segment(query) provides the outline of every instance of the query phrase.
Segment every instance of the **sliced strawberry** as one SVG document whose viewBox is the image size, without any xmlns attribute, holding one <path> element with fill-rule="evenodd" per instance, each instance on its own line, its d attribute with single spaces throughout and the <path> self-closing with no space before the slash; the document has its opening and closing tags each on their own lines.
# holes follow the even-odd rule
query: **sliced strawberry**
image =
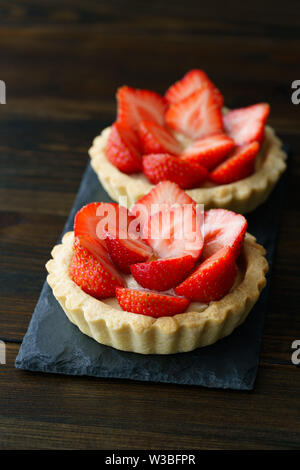
<svg viewBox="0 0 300 470">
<path fill-rule="evenodd" d="M 166 113 L 166 121 L 169 126 L 179 132 L 180 132 L 193 139 L 198 139 L 223 132 L 223 124 L 221 110 L 217 101 L 212 87 L 207 85 L 176 104 L 171 105 Z"/>
<path fill-rule="evenodd" d="M 109 253 L 115 265 L 122 271 L 126 273 L 130 273 L 130 265 L 137 263 L 142 263 L 147 260 L 152 256 L 152 250 L 150 246 L 146 244 L 141 238 L 135 239 L 130 238 L 129 234 L 127 233 L 124 238 L 117 238 L 108 233 L 108 235 L 105 241 Z"/>
<path fill-rule="evenodd" d="M 114 203 L 93 202 L 84 206 L 76 213 L 74 221 L 74 227 L 75 237 L 82 235 L 88 235 L 93 238 L 98 238 L 96 233 L 97 225 L 100 219 L 97 215 L 97 211 L 100 206 L 107 205 L 108 211 L 111 206 L 113 211 L 118 211 L 118 204 Z"/>
<path fill-rule="evenodd" d="M 143 156 L 143 171 L 144 173 L 151 183 L 155 184 L 161 181 L 166 180 L 172 181 L 178 184 L 183 189 L 193 188 L 198 186 L 206 179 L 208 172 L 206 168 L 196 163 L 183 160 L 168 154 L 151 154 Z"/>
<path fill-rule="evenodd" d="M 129 223 L 133 221 L 134 217 L 129 212 L 126 208 L 115 203 L 92 202 L 82 207 L 76 214 L 74 221 L 74 227 L 75 237 L 83 235 L 87 235 L 98 241 L 100 240 L 105 241 L 107 229 L 118 237 L 119 232 L 127 231 Z"/>
<path fill-rule="evenodd" d="M 222 209 L 212 209 L 204 213 L 204 245 L 202 255 L 202 259 L 207 258 L 222 248 L 227 246 L 231 247 L 236 257 L 238 255 L 241 249 L 244 239 L 247 227 L 247 222 L 244 216 L 228 210 Z"/>
<path fill-rule="evenodd" d="M 129 265 L 136 263 L 146 261 L 152 254 L 151 248 L 140 238 L 140 234 L 134 216 L 124 207 L 116 204 L 112 205 L 115 210 L 115 215 L 110 211 L 112 203 L 103 203 L 97 210 L 98 215 L 97 232 L 98 238 L 104 239 L 106 247 L 115 265 L 125 273 L 130 273 Z"/>
<path fill-rule="evenodd" d="M 157 153 L 169 153 L 173 155 L 178 155 L 182 150 L 182 146 L 168 129 L 150 121 L 142 121 L 139 125 L 139 135 L 140 137 L 142 150 L 144 154 Z"/>
<path fill-rule="evenodd" d="M 162 181 L 155 186 L 150 192 L 137 201 L 137 203 L 132 207 L 131 212 L 132 214 L 136 215 L 139 220 L 141 228 L 142 229 L 148 219 L 157 212 L 169 208 L 173 205 L 196 205 L 195 201 L 182 190 L 176 183 L 169 181 Z"/>
<path fill-rule="evenodd" d="M 226 133 L 235 141 L 237 145 L 241 145 L 256 141 L 262 142 L 264 135 L 264 130 L 266 121 L 270 111 L 270 106 L 266 103 L 260 103 L 248 107 L 236 109 L 229 112 L 223 117 L 225 129 Z"/>
<path fill-rule="evenodd" d="M 117 94 L 117 104 L 118 108 L 117 115 L 117 121 L 127 125 L 134 131 L 138 131 L 139 123 L 143 120 L 149 120 L 163 126 L 165 122 L 164 114 L 165 114 L 167 103 L 164 97 L 152 91 L 136 89 L 126 86 L 123 87 L 119 88 Z"/>
<path fill-rule="evenodd" d="M 84 237 L 82 242 L 86 248 L 96 256 L 100 243 L 106 252 L 107 249 L 111 257 L 116 266 L 126 273 L 130 272 L 129 266 L 134 263 L 146 261 L 151 256 L 152 252 L 151 248 L 141 240 L 135 218 L 126 208 L 115 203 L 90 203 L 77 212 L 74 224 L 75 237 Z"/>
<path fill-rule="evenodd" d="M 121 171 L 128 174 L 139 172 L 142 170 L 142 163 L 139 140 L 136 133 L 126 125 L 119 122 L 117 122 L 112 125 L 106 148 L 106 154 L 109 161 Z"/>
<path fill-rule="evenodd" d="M 95 298 L 100 299 L 114 296 L 116 287 L 120 286 L 122 287 L 126 285 L 124 280 L 114 267 L 109 259 L 105 249 L 101 249 L 101 245 L 98 246 L 97 255 L 96 257 L 87 249 L 82 245 L 82 241 L 86 241 L 87 237 L 83 236 L 79 239 L 75 239 L 74 248 L 74 253 L 70 268 L 70 275 L 74 282 L 84 291 Z"/>
<path fill-rule="evenodd" d="M 123 310 L 139 314 L 155 317 L 172 316 L 184 312 L 189 304 L 189 300 L 183 297 L 179 297 L 168 295 L 160 294 L 150 291 L 135 290 L 116 287 L 116 296 L 119 303 Z"/>
<path fill-rule="evenodd" d="M 195 162 L 203 166 L 209 170 L 213 169 L 216 166 L 221 163 L 228 154 L 234 147 L 234 141 L 225 134 L 219 134 L 212 136 L 201 139 L 196 140 L 189 145 L 180 156 L 182 158 L 186 161 Z"/>
<path fill-rule="evenodd" d="M 160 291 L 166 291 L 178 285 L 189 273 L 194 266 L 196 261 L 194 257 L 190 256 L 186 256 L 179 258 L 170 258 L 154 260 L 147 263 L 140 263 L 131 265 L 130 270 L 136 281 L 143 287 L 151 290 Z"/>
<path fill-rule="evenodd" d="M 210 180 L 218 184 L 227 184 L 235 182 L 240 180 L 249 176 L 254 172 L 256 156 L 258 152 L 259 148 L 259 143 L 255 141 L 255 142 L 238 147 L 236 147 L 229 157 L 212 171 L 209 176 Z"/>
<path fill-rule="evenodd" d="M 192 300 L 207 303 L 213 301 L 219 300 L 228 293 L 234 282 L 237 272 L 234 253 L 230 247 L 224 247 L 219 250 L 197 267 L 193 273 L 178 286 L 175 289 L 176 294 L 184 296 Z"/>
<path fill-rule="evenodd" d="M 222 107 L 224 103 L 223 97 L 219 90 L 215 87 L 207 75 L 204 71 L 198 69 L 194 69 L 185 74 L 183 78 L 171 86 L 166 92 L 165 97 L 170 104 L 174 104 L 185 99 L 193 93 L 201 88 L 206 85 L 213 86 L 217 101 L 219 106 Z"/>
<path fill-rule="evenodd" d="M 196 259 L 200 256 L 203 246 L 202 228 L 203 218 L 199 208 L 189 204 L 182 206 L 172 206 L 171 208 L 157 212 L 148 219 L 143 228 L 143 237 L 152 248 L 159 258 L 177 258 L 190 255 Z"/>
<path fill-rule="evenodd" d="M 80 235 L 76 237 L 75 236 L 76 243 L 86 250 L 95 257 L 100 260 L 103 260 L 107 262 L 107 263 L 111 263 L 111 260 L 108 254 L 104 240 L 98 240 L 88 235 Z"/>
</svg>

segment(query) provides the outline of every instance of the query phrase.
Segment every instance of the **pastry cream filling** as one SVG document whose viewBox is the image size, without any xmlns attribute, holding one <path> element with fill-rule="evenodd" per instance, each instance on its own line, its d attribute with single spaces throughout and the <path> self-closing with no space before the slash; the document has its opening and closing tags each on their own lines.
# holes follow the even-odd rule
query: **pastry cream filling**
<svg viewBox="0 0 300 470">
<path fill-rule="evenodd" d="M 194 311 L 200 312 L 204 311 L 208 306 L 208 304 L 200 302 L 191 302 L 185 312 L 196 312 Z M 142 290 L 148 290 L 141 287 L 137 282 L 132 275 L 125 275 L 124 278 L 129 289 Z M 118 310 L 123 311 L 116 298 L 117 297 L 112 297 L 114 298 L 101 299 L 101 301 L 110 306 Z M 241 267 L 239 267 L 238 272 L 233 285 L 230 292 L 236 288 L 241 282 L 243 278 L 243 275 Z M 167 291 L 157 292 L 160 294 L 174 295 L 173 289 Z"/>
</svg>

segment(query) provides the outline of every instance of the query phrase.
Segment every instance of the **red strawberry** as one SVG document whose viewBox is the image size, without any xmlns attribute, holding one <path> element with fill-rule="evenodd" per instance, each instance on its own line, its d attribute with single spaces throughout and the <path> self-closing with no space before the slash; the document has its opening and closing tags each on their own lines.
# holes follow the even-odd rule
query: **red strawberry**
<svg viewBox="0 0 300 470">
<path fill-rule="evenodd" d="M 190 205 L 180 206 L 172 206 L 171 208 L 157 212 L 148 219 L 143 228 L 143 237 L 152 248 L 159 258 L 177 258 L 190 255 L 196 259 L 200 256 L 203 246 L 202 228 L 203 218 L 200 208 Z"/>
<path fill-rule="evenodd" d="M 82 207 L 76 214 L 74 221 L 74 227 L 75 237 L 83 235 L 88 235 L 97 241 L 102 240 L 103 244 L 107 234 L 107 230 L 116 235 L 117 236 L 127 230 L 129 223 L 133 221 L 134 217 L 130 214 L 126 208 L 115 203 L 93 202 Z"/>
<path fill-rule="evenodd" d="M 98 222 L 100 221 L 100 217 L 96 214 L 100 206 L 106 208 L 106 206 L 108 211 L 111 206 L 114 211 L 118 210 L 118 204 L 114 203 L 93 202 L 88 204 L 84 206 L 76 213 L 74 221 L 74 227 L 75 237 L 83 235 L 87 235 L 95 239 L 98 239 L 96 232 Z M 102 241 L 105 237 L 101 237 Z"/>
<path fill-rule="evenodd" d="M 228 210 L 222 209 L 212 209 L 204 213 L 204 245 L 202 255 L 202 259 L 207 258 L 222 248 L 227 246 L 231 247 L 236 257 L 240 253 L 247 227 L 247 222 L 244 216 Z"/>
<path fill-rule="evenodd" d="M 100 260 L 104 260 L 110 263 L 111 263 L 111 260 L 108 254 L 105 243 L 103 240 L 97 240 L 92 237 L 88 235 L 80 235 L 76 237 L 75 236 L 75 240 L 78 245 L 79 245 L 84 249 L 88 250 L 89 253 L 96 258 Z"/>
<path fill-rule="evenodd" d="M 168 295 L 160 294 L 150 291 L 135 290 L 116 287 L 116 296 L 119 303 L 123 310 L 135 313 L 154 317 L 171 316 L 184 312 L 189 304 L 189 300 L 183 297 L 179 297 Z"/>
<path fill-rule="evenodd" d="M 138 224 L 134 224 L 135 218 L 126 208 L 114 203 L 92 203 L 83 207 L 76 215 L 74 225 L 75 236 L 83 237 L 82 243 L 95 257 L 100 243 L 104 250 L 108 250 L 111 257 L 116 266 L 126 273 L 130 272 L 129 266 L 134 263 L 146 261 L 151 256 L 152 252 L 151 248 L 141 240 L 140 235 L 137 229 Z"/>
<path fill-rule="evenodd" d="M 249 176 L 254 172 L 255 166 L 255 161 L 259 148 L 259 143 L 255 141 L 255 142 L 238 147 L 231 153 L 229 157 L 212 171 L 209 176 L 210 180 L 218 184 L 227 184 L 235 182 L 240 180 Z"/>
<path fill-rule="evenodd" d="M 83 246 L 82 242 L 85 241 L 88 245 L 87 237 L 82 236 L 80 239 L 76 239 L 74 246 L 74 253 L 70 268 L 70 275 L 74 282 L 84 291 L 95 298 L 100 299 L 114 296 L 116 287 L 126 285 L 124 280 L 113 266 L 104 248 L 99 243 L 97 250 L 97 257 L 93 255 L 90 251 Z"/>
<path fill-rule="evenodd" d="M 173 135 L 168 129 L 150 121 L 142 121 L 139 125 L 139 134 L 141 142 L 142 149 L 144 154 L 157 153 L 169 153 L 173 155 L 177 155 L 181 152 L 182 148 L 180 143 L 176 139 Z"/>
<path fill-rule="evenodd" d="M 215 97 L 213 87 L 206 85 L 183 100 L 175 104 L 171 105 L 166 114 L 166 120 L 168 125 L 175 130 L 184 134 L 193 139 L 198 139 L 223 132 L 223 125 L 222 116 L 220 107 Z"/>
<path fill-rule="evenodd" d="M 141 120 L 149 120 L 163 126 L 165 122 L 165 118 L 164 117 L 167 105 L 165 98 L 158 94 L 152 91 L 136 89 L 126 86 L 123 87 L 119 88 L 117 94 L 117 104 L 118 108 L 117 115 L 117 121 L 128 125 L 133 131 L 138 131 L 138 127 Z"/>
<path fill-rule="evenodd" d="M 143 171 L 144 173 L 151 183 L 155 184 L 161 181 L 166 180 L 172 181 L 178 184 L 183 189 L 193 188 L 198 186 L 206 179 L 208 172 L 206 168 L 196 163 L 192 162 L 192 163 L 168 154 L 150 154 L 143 157 Z"/>
<path fill-rule="evenodd" d="M 218 300 L 228 293 L 234 282 L 237 272 L 237 268 L 235 262 L 235 256 L 230 247 L 224 247 L 219 250 L 197 267 L 193 273 L 178 286 L 175 289 L 176 294 L 179 295 L 185 296 L 191 300 L 207 303 Z"/>
<path fill-rule="evenodd" d="M 112 259 L 115 265 L 121 270 L 126 273 L 130 273 L 130 265 L 137 263 L 142 263 L 150 258 L 152 254 L 152 250 L 141 238 L 135 239 L 130 238 L 129 234 L 124 234 L 126 238 L 117 238 L 108 233 L 108 236 L 105 241 L 107 248 Z"/>
<path fill-rule="evenodd" d="M 139 145 L 139 140 L 135 132 L 126 125 L 119 122 L 117 122 L 112 125 L 106 148 L 106 154 L 109 161 L 121 171 L 129 174 L 139 172 L 142 170 L 142 162 Z"/>
<path fill-rule="evenodd" d="M 191 143 L 184 151 L 180 156 L 182 158 L 186 161 L 195 162 L 203 166 L 209 170 L 213 169 L 217 165 L 222 162 L 228 153 L 233 149 L 234 145 L 234 141 L 225 134 L 218 134 L 216 135 L 197 140 Z"/>
<path fill-rule="evenodd" d="M 133 264 L 130 267 L 131 272 L 136 281 L 143 287 L 151 290 L 160 291 L 165 291 L 174 287 L 180 283 L 188 274 L 195 265 L 195 258 L 189 255 L 179 258 L 172 258 L 160 259 L 144 263 Z"/>
<path fill-rule="evenodd" d="M 182 190 L 176 183 L 169 181 L 162 181 L 155 186 L 150 192 L 137 201 L 137 203 L 131 208 L 131 213 L 137 216 L 139 220 L 142 229 L 147 220 L 158 211 L 167 209 L 174 205 L 196 205 L 195 201 Z"/>
<path fill-rule="evenodd" d="M 190 95 L 204 86 L 207 85 L 213 86 L 217 101 L 219 106 L 222 107 L 224 103 L 223 97 L 219 90 L 215 87 L 207 75 L 203 70 L 195 69 L 188 72 L 182 79 L 178 81 L 169 88 L 166 93 L 165 97 L 170 104 L 173 104 L 183 100 Z"/>
<path fill-rule="evenodd" d="M 266 121 L 270 111 L 270 106 L 266 103 L 261 103 L 247 107 L 236 109 L 229 112 L 223 117 L 226 133 L 235 141 L 237 145 L 241 145 L 256 141 L 261 142 L 264 137 L 264 130 Z"/>
</svg>

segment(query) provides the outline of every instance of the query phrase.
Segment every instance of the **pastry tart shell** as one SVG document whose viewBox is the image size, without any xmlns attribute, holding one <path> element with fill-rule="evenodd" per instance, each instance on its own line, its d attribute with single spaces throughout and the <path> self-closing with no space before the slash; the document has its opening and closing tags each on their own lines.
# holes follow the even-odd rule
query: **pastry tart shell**
<svg viewBox="0 0 300 470">
<path fill-rule="evenodd" d="M 282 150 L 282 144 L 271 127 L 266 126 L 265 133 L 265 138 L 256 160 L 256 168 L 254 173 L 250 176 L 234 183 L 223 185 L 190 189 L 185 191 L 198 203 L 204 204 L 206 210 L 212 208 L 224 208 L 245 214 L 252 211 L 266 200 L 286 167 L 285 161 L 287 157 L 286 153 Z M 127 207 L 129 208 L 152 189 L 153 185 L 149 182 L 143 173 L 127 175 L 118 170 L 107 158 L 105 149 L 110 131 L 110 126 L 94 139 L 93 144 L 89 151 L 92 166 L 104 188 L 113 200 L 118 201 L 121 196 L 127 196 Z"/>
<path fill-rule="evenodd" d="M 243 250 L 241 257 L 242 262 L 239 268 L 239 280 L 228 294 L 219 301 L 215 301 L 195 309 L 195 304 L 191 304 L 186 312 L 170 317 L 155 318 L 138 314 L 123 311 L 114 298 L 100 301 L 87 294 L 78 286 L 74 283 L 69 274 L 69 270 L 73 252 L 74 232 L 69 232 L 64 235 L 61 243 L 53 248 L 52 253 L 53 259 L 47 262 L 46 267 L 49 273 L 47 280 L 55 296 L 69 319 L 73 323 L 85 334 L 93 338 L 100 343 L 121 350 L 144 354 L 170 354 L 189 351 L 212 344 L 231 333 L 238 326 L 243 323 L 259 296 L 266 283 L 265 275 L 268 269 L 264 248 L 258 244 L 253 236 L 247 233 L 245 238 Z"/>
</svg>

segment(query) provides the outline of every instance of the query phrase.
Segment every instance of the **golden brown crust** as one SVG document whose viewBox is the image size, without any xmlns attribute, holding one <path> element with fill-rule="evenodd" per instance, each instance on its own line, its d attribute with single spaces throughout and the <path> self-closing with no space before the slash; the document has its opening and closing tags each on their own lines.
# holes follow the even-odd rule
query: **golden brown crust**
<svg viewBox="0 0 300 470">
<path fill-rule="evenodd" d="M 244 179 L 234 183 L 217 186 L 196 188 L 185 191 L 197 202 L 204 204 L 206 209 L 218 207 L 226 208 L 241 213 L 247 213 L 253 210 L 265 201 L 274 187 L 280 176 L 284 172 L 286 165 L 285 161 L 287 157 L 286 153 L 281 149 L 282 144 L 271 127 L 266 126 L 265 139 L 257 158 L 256 170 L 254 174 Z M 93 144 L 89 151 L 91 159 L 91 163 L 101 183 L 113 200 L 118 201 L 120 196 L 127 196 L 129 208 L 139 199 L 150 191 L 153 187 L 142 173 L 131 175 L 124 174 L 108 161 L 105 150 L 108 137 L 110 132 L 110 128 L 105 128 L 101 134 L 94 139 Z"/>
<path fill-rule="evenodd" d="M 63 237 L 62 244 L 55 246 L 52 252 L 53 258 L 45 265 L 49 273 L 47 280 L 53 291 L 54 295 L 61 305 L 69 319 L 84 333 L 90 336 L 100 343 L 111 346 L 117 349 L 145 354 L 169 354 L 187 351 L 211 344 L 223 337 L 228 335 L 239 325 L 244 321 L 260 294 L 266 283 L 265 275 L 268 269 L 264 248 L 258 244 L 252 235 L 246 233 L 243 256 L 244 262 L 243 274 L 229 294 L 219 301 L 213 302 L 206 306 L 193 303 L 186 312 L 172 317 L 162 317 L 157 319 L 133 313 L 123 311 L 115 299 L 98 300 L 85 293 L 70 278 L 69 269 L 73 251 L 74 232 L 69 232 Z"/>
</svg>

